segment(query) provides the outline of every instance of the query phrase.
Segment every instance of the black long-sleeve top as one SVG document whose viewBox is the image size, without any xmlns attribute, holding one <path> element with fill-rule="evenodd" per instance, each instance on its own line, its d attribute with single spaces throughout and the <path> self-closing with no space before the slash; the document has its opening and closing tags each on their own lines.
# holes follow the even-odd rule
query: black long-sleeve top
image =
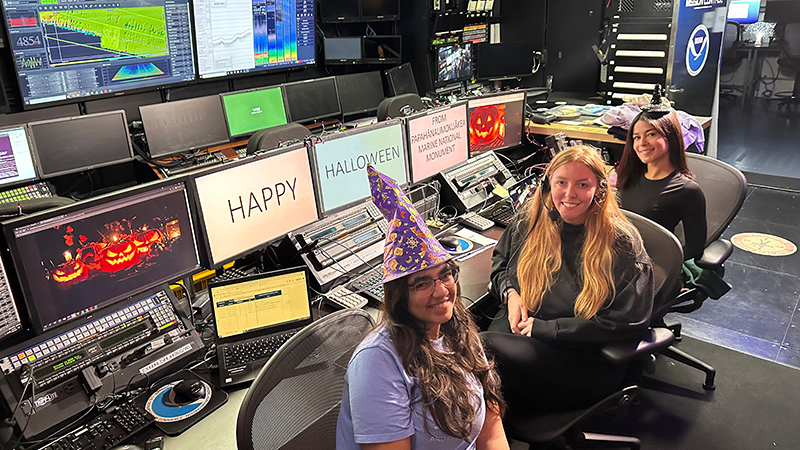
<svg viewBox="0 0 800 450">
<path fill-rule="evenodd" d="M 679 222 L 683 224 L 684 236 L 683 253 L 686 260 L 701 256 L 705 247 L 707 235 L 706 210 L 705 197 L 699 185 L 684 174 L 675 171 L 661 180 L 649 180 L 643 176 L 627 187 L 619 191 L 620 205 L 623 209 L 634 212 L 655 222 L 674 233 Z"/>
<path fill-rule="evenodd" d="M 583 286 L 582 281 L 581 255 L 586 235 L 584 226 L 563 223 L 561 231 L 562 251 L 562 267 L 554 276 L 553 286 L 544 296 L 539 311 L 535 313 L 531 337 L 557 344 L 580 345 L 598 345 L 607 342 L 641 336 L 648 327 L 653 305 L 653 274 L 650 260 L 640 242 L 631 242 L 627 237 L 621 236 L 615 242 L 613 274 L 617 295 L 589 320 L 575 317 L 574 310 L 575 301 Z M 493 263 L 491 276 L 493 293 L 499 298 L 507 288 L 512 287 L 520 292 L 516 270 L 520 252 L 527 233 L 516 230 L 527 230 L 527 221 L 521 220 L 508 227 L 495 247 L 492 258 Z"/>
</svg>

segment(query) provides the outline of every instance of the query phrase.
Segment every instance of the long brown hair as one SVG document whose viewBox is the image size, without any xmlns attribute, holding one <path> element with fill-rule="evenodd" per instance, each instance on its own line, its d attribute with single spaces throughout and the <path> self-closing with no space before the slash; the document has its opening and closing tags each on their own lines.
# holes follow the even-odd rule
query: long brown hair
<svg viewBox="0 0 800 450">
<path fill-rule="evenodd" d="M 648 123 L 663 137 L 667 138 L 669 160 L 673 167 L 684 175 L 691 177 L 692 175 L 687 165 L 682 130 L 676 112 L 673 110 L 668 113 L 643 111 L 635 117 L 628 132 L 622 157 L 617 168 L 617 189 L 624 189 L 630 186 L 645 174 L 647 167 L 639 158 L 633 147 L 633 129 L 635 124 L 640 121 Z"/>
<path fill-rule="evenodd" d="M 417 377 L 422 396 L 423 410 L 428 410 L 438 428 L 447 434 L 456 438 L 467 440 L 472 432 L 472 423 L 478 412 L 472 403 L 479 399 L 467 394 L 471 391 L 465 374 L 472 373 L 482 385 L 484 393 L 483 399 L 487 406 L 502 416 L 505 406 L 501 393 L 499 377 L 495 370 L 493 361 L 486 359 L 476 325 L 461 299 L 460 285 L 457 285 L 452 318 L 440 326 L 440 334 L 444 336 L 445 352 L 436 351 L 427 336 L 425 324 L 411 314 L 408 308 L 408 281 L 407 276 L 384 283 L 385 298 L 382 307 L 382 323 L 387 330 L 401 358 L 405 371 Z M 451 261 L 445 263 L 451 270 L 458 270 L 457 264 Z M 424 427 L 428 429 L 427 416 L 424 416 Z"/>
<path fill-rule="evenodd" d="M 547 179 L 551 178 L 555 170 L 570 162 L 577 161 L 587 166 L 597 179 L 597 189 L 585 221 L 586 237 L 581 256 L 581 274 L 583 285 L 574 305 L 575 317 L 590 319 L 603 307 L 608 305 L 616 295 L 613 273 L 614 243 L 621 236 L 631 240 L 640 239 L 636 231 L 622 214 L 614 196 L 607 192 L 608 182 L 604 162 L 592 146 L 572 146 L 559 153 L 551 162 L 546 172 Z M 522 298 L 530 311 L 538 312 L 545 294 L 553 286 L 555 274 L 561 269 L 561 235 L 562 220 L 551 220 L 547 213 L 555 208 L 547 183 L 541 183 L 521 213 L 527 221 L 527 237 L 520 253 L 517 272 Z"/>
</svg>

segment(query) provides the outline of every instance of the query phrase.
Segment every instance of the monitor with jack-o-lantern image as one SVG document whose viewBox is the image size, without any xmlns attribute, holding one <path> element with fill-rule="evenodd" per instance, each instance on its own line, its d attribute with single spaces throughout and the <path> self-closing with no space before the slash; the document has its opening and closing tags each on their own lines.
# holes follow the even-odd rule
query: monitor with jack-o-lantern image
<svg viewBox="0 0 800 450">
<path fill-rule="evenodd" d="M 499 150 L 521 145 L 523 132 L 524 120 L 525 92 L 513 92 L 495 95 L 491 95 L 469 100 L 469 131 L 470 153 L 474 154 L 491 150 Z"/>
<path fill-rule="evenodd" d="M 41 331 L 65 324 L 159 284 L 176 280 L 192 273 L 200 268 L 185 183 L 181 181 L 165 180 L 13 220 L 3 224 L 13 263 L 35 328 Z"/>
</svg>

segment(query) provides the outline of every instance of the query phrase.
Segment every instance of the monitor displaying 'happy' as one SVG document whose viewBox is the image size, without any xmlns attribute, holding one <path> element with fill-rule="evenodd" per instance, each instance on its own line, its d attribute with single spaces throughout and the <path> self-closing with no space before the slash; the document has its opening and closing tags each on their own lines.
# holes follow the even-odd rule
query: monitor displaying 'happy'
<svg viewBox="0 0 800 450">
<path fill-rule="evenodd" d="M 304 145 L 297 145 L 285 151 L 277 151 L 218 169 L 196 176 L 194 182 L 200 214 L 200 224 L 204 228 L 209 265 L 215 267 L 251 252 L 288 233 L 318 219 L 308 151 Z"/>
</svg>

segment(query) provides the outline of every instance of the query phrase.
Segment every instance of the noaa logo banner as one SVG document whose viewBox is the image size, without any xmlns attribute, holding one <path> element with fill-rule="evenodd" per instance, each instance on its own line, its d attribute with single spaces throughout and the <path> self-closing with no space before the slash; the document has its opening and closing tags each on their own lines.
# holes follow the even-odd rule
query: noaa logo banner
<svg viewBox="0 0 800 450">
<path fill-rule="evenodd" d="M 703 69 L 708 58 L 709 48 L 709 31 L 705 25 L 699 24 L 690 35 L 687 43 L 686 60 L 685 64 L 687 72 L 693 77 L 698 75 Z"/>
</svg>

